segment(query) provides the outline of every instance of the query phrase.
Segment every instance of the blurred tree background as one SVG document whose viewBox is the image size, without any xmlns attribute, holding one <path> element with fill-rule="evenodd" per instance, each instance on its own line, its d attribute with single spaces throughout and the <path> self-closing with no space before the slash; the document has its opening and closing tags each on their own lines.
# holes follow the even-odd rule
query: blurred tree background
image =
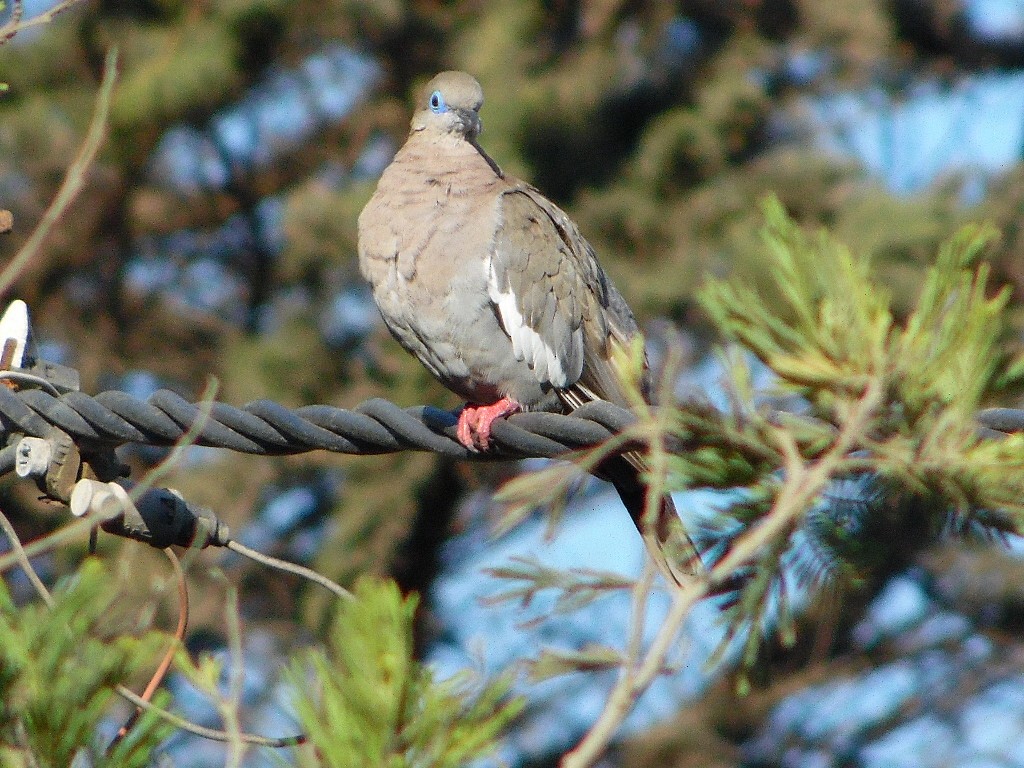
<svg viewBox="0 0 1024 768">
<path fill-rule="evenodd" d="M 52 199 L 88 124 L 108 48 L 118 46 L 121 64 L 106 143 L 78 198 L 5 298 L 28 302 L 44 358 L 79 368 L 84 392 L 121 388 L 144 397 L 161 385 L 195 400 L 210 374 L 221 380 L 219 398 L 235 405 L 265 397 L 292 406 L 319 402 L 349 407 L 375 395 L 403 404 L 458 404 L 386 336 L 356 267 L 356 216 L 406 132 L 414 90 L 439 69 L 466 69 L 478 77 L 486 94 L 481 142 L 505 169 L 536 184 L 574 217 L 656 344 L 681 342 L 695 368 L 717 342 L 695 300 L 704 275 L 758 277 L 763 268 L 760 198 L 772 191 L 800 224 L 825 226 L 854 251 L 866 254 L 903 313 L 941 242 L 967 221 L 991 220 L 1003 235 L 989 253 L 996 283 L 1013 287 L 1010 319 L 1017 333 L 1024 327 L 1024 162 L 1024 10 L 1020 3 L 947 0 L 678 0 L 333 0 L 104 1 L 79 3 L 47 25 L 23 31 L 0 51 L 0 206 L 14 213 L 15 231 L 0 242 L 4 259 L 16 252 Z M 466 522 L 464 511 L 517 467 L 456 464 L 424 453 L 355 459 L 320 453 L 288 458 L 257 458 L 195 448 L 166 483 L 221 514 L 245 542 L 311 565 L 346 584 L 365 573 L 394 577 L 404 589 L 428 592 L 442 564 L 441 543 Z M 871 664 L 870 653 L 842 638 L 885 582 L 880 576 L 859 599 L 835 608 L 807 647 L 767 656 L 759 690 L 738 704 L 727 681 L 656 730 L 632 737 L 609 765 L 857 765 L 854 746 L 840 740 L 772 751 L 759 730 L 782 697 Z M 970 595 L 969 613 L 1020 657 L 1019 559 L 991 548 L 938 547 L 912 559 L 913 582 L 939 602 Z M 262 628 L 269 645 L 287 645 L 295 620 L 315 631 L 326 624 L 323 596 L 284 577 L 228 560 L 249 626 Z M 0 503 L 28 539 L 61 523 L 21 483 L 0 485 Z M 194 568 L 193 648 L 221 642 L 219 589 Z M 152 554 L 103 539 L 100 545 L 143 573 L 163 566 Z M 138 476 L 165 453 L 134 447 L 124 452 Z M 438 632 L 426 600 L 416 640 L 422 650 Z M 59 554 L 41 566 L 51 577 L 67 567 Z M 872 733 L 900 725 L 896 712 Z"/>
</svg>

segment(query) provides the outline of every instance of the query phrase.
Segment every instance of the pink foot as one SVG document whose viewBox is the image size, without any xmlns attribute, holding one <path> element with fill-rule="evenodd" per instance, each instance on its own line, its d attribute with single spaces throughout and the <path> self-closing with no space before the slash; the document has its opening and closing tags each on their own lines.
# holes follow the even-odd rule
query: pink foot
<svg viewBox="0 0 1024 768">
<path fill-rule="evenodd" d="M 460 443 L 466 447 L 485 452 L 490 446 L 490 435 L 493 422 L 497 419 L 520 412 L 523 408 L 519 403 L 506 397 L 488 405 L 482 405 L 467 403 L 459 416 L 457 427 L 457 437 Z"/>
</svg>

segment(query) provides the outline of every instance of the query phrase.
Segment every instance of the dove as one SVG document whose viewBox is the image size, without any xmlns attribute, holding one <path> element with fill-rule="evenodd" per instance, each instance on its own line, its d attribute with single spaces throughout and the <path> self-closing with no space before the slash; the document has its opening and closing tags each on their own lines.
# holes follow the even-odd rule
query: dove
<svg viewBox="0 0 1024 768">
<path fill-rule="evenodd" d="M 489 450 L 492 422 L 523 410 L 549 410 L 567 413 L 589 401 L 602 400 L 629 407 L 616 366 L 615 347 L 627 347 L 640 333 L 633 314 L 598 262 L 594 250 L 568 215 L 532 186 L 504 173 L 479 145 L 483 93 L 478 81 L 465 72 L 447 71 L 433 77 L 418 96 L 408 138 L 385 170 L 358 220 L 358 254 L 361 273 L 367 279 L 384 322 L 396 340 L 446 386 L 467 401 L 457 420 L 456 436 L 463 445 L 476 452 Z M 614 484 L 656 565 L 670 583 L 681 584 L 699 569 L 700 559 L 668 495 L 657 501 L 652 521 L 645 519 L 646 491 L 639 475 L 646 469 L 642 455 L 633 451 L 603 461 L 597 473 Z"/>
</svg>

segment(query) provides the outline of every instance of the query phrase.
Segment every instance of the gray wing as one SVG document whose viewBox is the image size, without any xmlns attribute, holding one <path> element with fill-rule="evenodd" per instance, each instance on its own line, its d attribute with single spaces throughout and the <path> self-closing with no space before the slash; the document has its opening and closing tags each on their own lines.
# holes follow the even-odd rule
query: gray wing
<svg viewBox="0 0 1024 768">
<path fill-rule="evenodd" d="M 488 289 L 502 325 L 511 340 L 516 358 L 526 362 L 542 385 L 558 389 L 572 406 L 597 397 L 618 400 L 618 384 L 610 365 L 610 343 L 630 339 L 636 332 L 636 324 L 622 297 L 608 281 L 591 248 L 567 215 L 533 188 L 522 184 L 502 193 L 499 203 L 499 221 L 488 265 Z"/>
</svg>

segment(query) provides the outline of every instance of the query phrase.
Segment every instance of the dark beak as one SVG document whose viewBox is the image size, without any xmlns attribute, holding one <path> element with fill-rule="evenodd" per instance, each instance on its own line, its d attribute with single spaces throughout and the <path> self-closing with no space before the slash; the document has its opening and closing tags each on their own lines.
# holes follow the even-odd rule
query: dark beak
<svg viewBox="0 0 1024 768">
<path fill-rule="evenodd" d="M 458 109 L 457 113 L 465 131 L 466 136 L 472 138 L 477 136 L 482 130 L 482 124 L 479 115 L 476 111 L 467 109 Z"/>
</svg>

